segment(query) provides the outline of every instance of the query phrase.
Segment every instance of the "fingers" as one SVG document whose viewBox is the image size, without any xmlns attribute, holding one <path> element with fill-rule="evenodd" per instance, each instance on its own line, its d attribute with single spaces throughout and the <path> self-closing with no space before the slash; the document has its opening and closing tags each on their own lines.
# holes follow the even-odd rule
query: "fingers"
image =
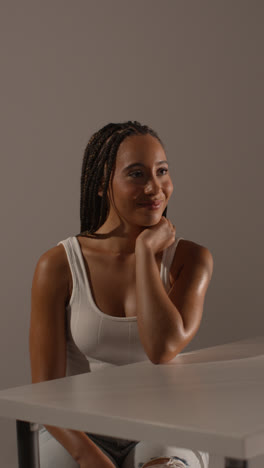
<svg viewBox="0 0 264 468">
<path fill-rule="evenodd" d="M 176 231 L 176 228 L 171 222 L 168 218 L 164 217 L 163 217 L 165 221 L 167 221 L 169 225 L 173 231 Z"/>
<path fill-rule="evenodd" d="M 174 225 L 172 224 L 170 220 L 168 220 L 171 228 L 174 230 L 176 229 Z"/>
</svg>

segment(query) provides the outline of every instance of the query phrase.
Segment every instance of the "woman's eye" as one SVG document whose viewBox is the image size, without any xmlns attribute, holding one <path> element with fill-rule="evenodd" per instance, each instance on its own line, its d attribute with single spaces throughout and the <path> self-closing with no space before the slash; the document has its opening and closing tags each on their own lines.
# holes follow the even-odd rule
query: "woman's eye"
<svg viewBox="0 0 264 468">
<path fill-rule="evenodd" d="M 136 174 L 142 174 L 142 171 L 136 171 L 134 172 L 129 174 L 129 176 L 133 176 L 132 177 Z M 166 174 L 168 171 L 168 169 L 166 168 L 161 168 L 160 171 L 165 171 Z M 163 174 L 161 175 L 166 175 L 164 174 Z"/>
</svg>

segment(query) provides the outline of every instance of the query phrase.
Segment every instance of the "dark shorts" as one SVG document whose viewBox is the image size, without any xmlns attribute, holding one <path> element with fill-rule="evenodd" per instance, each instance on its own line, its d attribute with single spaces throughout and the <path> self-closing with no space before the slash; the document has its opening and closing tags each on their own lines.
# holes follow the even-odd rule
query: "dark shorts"
<svg viewBox="0 0 264 468">
<path fill-rule="evenodd" d="M 107 436 L 98 435 L 93 433 L 86 433 L 91 440 L 97 445 L 111 455 L 111 458 L 114 464 L 118 464 L 120 467 L 123 462 L 125 458 L 132 449 L 137 445 L 138 441 L 123 439 Z"/>
<path fill-rule="evenodd" d="M 135 450 L 133 450 L 138 444 L 142 445 L 142 442 L 138 441 L 123 439 L 107 436 L 97 435 L 93 433 L 86 433 L 89 438 L 104 452 L 105 452 L 117 468 L 121 467 L 126 458 L 125 467 L 128 468 L 141 468 L 149 460 L 149 456 L 148 456 L 136 461 L 135 456 Z M 177 456 L 170 456 L 170 461 L 175 460 L 175 466 L 173 463 L 173 467 L 186 468 L 190 466 L 186 460 Z M 155 456 L 150 458 L 153 459 L 158 458 Z M 128 454 L 130 456 L 127 458 Z M 142 454 L 142 448 L 141 451 Z"/>
</svg>

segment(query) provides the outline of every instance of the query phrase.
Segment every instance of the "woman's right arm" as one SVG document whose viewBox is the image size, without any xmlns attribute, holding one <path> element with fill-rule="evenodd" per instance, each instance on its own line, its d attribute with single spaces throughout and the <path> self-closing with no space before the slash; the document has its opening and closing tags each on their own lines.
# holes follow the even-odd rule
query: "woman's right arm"
<svg viewBox="0 0 264 468">
<path fill-rule="evenodd" d="M 31 314 L 29 338 L 29 347 L 31 367 L 32 383 L 46 381 L 66 377 L 66 318 L 65 309 L 69 293 L 69 273 L 66 254 L 63 246 L 59 245 L 45 252 L 38 260 L 33 277 L 31 295 Z M 46 428 L 65 448 L 82 468 L 90 466 L 97 468 L 115 468 L 110 460 L 84 432 L 45 425 Z"/>
</svg>

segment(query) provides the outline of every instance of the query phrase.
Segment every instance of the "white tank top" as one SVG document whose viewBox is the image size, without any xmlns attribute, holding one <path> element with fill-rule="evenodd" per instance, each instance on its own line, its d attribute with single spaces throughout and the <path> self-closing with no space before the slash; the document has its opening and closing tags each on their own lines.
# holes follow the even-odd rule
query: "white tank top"
<svg viewBox="0 0 264 468">
<path fill-rule="evenodd" d="M 85 267 L 82 250 L 75 235 L 57 243 L 64 246 L 71 271 L 73 288 L 71 297 L 66 309 L 67 364 L 66 375 L 69 376 L 97 370 L 104 367 L 129 364 L 149 359 L 140 340 L 137 325 L 137 317 L 115 317 L 104 313 L 98 308 L 93 299 L 90 286 Z M 160 276 L 167 292 L 170 288 L 169 273 L 171 265 L 178 242 L 184 238 L 176 237 L 174 243 L 163 251 L 160 272 Z"/>
</svg>

